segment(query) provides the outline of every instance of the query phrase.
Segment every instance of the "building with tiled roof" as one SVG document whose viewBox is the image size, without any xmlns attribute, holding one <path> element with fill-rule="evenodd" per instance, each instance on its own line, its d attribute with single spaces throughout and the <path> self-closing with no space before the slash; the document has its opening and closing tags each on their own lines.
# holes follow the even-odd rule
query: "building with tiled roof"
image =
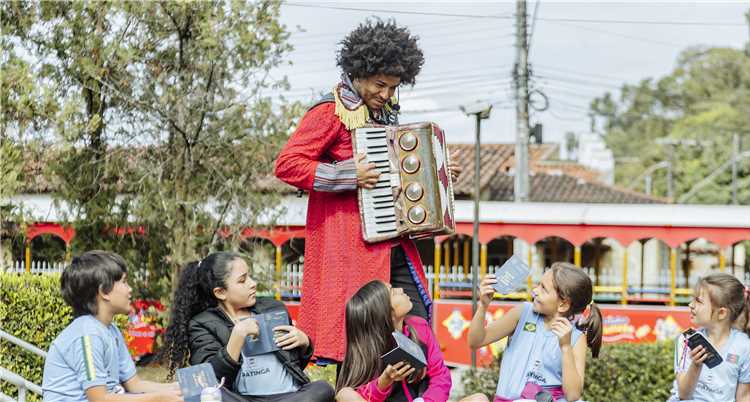
<svg viewBox="0 0 750 402">
<path fill-rule="evenodd" d="M 606 184 L 602 178 L 601 173 L 578 163 L 556 159 L 558 148 L 555 144 L 531 144 L 529 148 L 530 176 L 530 202 L 620 203 L 664 203 L 664 199 L 648 195 Z M 482 144 L 481 149 L 480 187 L 482 200 L 509 201 L 513 199 L 513 188 L 515 165 L 514 144 Z M 24 188 L 22 192 L 29 194 L 41 194 L 54 192 L 58 185 L 45 169 L 51 157 L 49 153 L 27 155 L 23 173 Z M 458 199 L 472 198 L 474 182 L 474 144 L 452 144 L 448 146 L 456 162 L 463 167 L 463 172 L 454 185 L 454 193 Z M 273 177 L 266 177 L 256 180 L 256 185 L 267 190 L 285 193 L 294 193 L 295 189 Z M 138 153 L 130 150 L 126 156 L 129 162 L 124 165 L 132 164 Z"/>
<path fill-rule="evenodd" d="M 575 162 L 556 160 L 558 148 L 553 144 L 531 145 L 529 147 L 530 183 L 530 202 L 614 203 L 628 204 L 637 203 L 665 203 L 664 199 L 606 184 L 602 173 Z M 480 199 L 488 201 L 512 201 L 514 194 L 514 175 L 515 169 L 514 144 L 483 144 L 480 151 Z M 472 198 L 474 183 L 475 144 L 451 144 L 450 148 L 456 162 L 463 167 L 463 172 L 454 185 L 454 192 L 457 199 Z"/>
</svg>

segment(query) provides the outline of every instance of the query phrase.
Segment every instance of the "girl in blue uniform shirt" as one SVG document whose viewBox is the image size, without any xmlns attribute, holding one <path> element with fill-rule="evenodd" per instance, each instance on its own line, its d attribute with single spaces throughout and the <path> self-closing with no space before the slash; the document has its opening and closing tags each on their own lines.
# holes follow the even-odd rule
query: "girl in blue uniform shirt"
<svg viewBox="0 0 750 402">
<path fill-rule="evenodd" d="M 582 397 L 587 347 L 591 347 L 594 358 L 598 356 L 602 334 L 602 318 L 599 308 L 592 303 L 593 288 L 590 278 L 582 269 L 572 264 L 557 262 L 544 273 L 539 283 L 533 290 L 533 302 L 527 302 L 517 305 L 497 320 L 485 327 L 485 315 L 495 292 L 492 285 L 498 282 L 493 274 L 485 275 L 480 286 L 480 303 L 469 328 L 469 346 L 474 349 L 493 343 L 509 336 L 508 345 L 504 352 L 494 402 L 504 402 L 522 398 L 534 400 L 537 393 L 544 391 L 552 395 L 554 401 L 559 402 L 575 401 Z M 588 307 L 587 318 L 581 317 Z"/>
<path fill-rule="evenodd" d="M 694 290 L 694 297 L 689 305 L 691 321 L 716 349 L 723 361 L 712 369 L 702 364 L 710 355 L 701 345 L 691 350 L 682 335 L 677 337 L 675 347 L 675 371 L 676 375 L 669 402 L 687 400 L 709 402 L 750 402 L 750 340 L 747 335 L 750 331 L 750 307 L 747 288 L 734 276 L 723 273 L 715 273 L 702 278 L 698 282 Z M 736 324 L 741 324 L 741 329 L 734 328 Z"/>
</svg>

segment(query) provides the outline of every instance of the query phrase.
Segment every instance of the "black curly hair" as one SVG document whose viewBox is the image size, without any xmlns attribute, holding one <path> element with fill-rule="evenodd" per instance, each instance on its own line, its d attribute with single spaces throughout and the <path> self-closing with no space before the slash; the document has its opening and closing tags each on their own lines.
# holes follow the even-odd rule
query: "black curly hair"
<svg viewBox="0 0 750 402">
<path fill-rule="evenodd" d="M 228 252 L 217 252 L 209 255 L 200 261 L 195 261 L 187 264 L 182 271 L 178 286 L 173 297 L 170 321 L 165 334 L 163 346 L 158 356 L 158 360 L 163 361 L 167 360 L 169 369 L 168 379 L 173 379 L 176 370 L 187 365 L 189 357 L 189 322 L 193 317 L 211 307 L 217 306 L 218 302 L 212 290 L 216 288 L 226 288 L 226 279 L 231 271 L 230 265 L 234 261 L 242 258 L 239 254 Z"/>
<path fill-rule="evenodd" d="M 380 74 L 400 77 L 402 84 L 414 85 L 416 77 L 424 63 L 424 55 L 417 43 L 419 37 L 411 35 L 408 29 L 404 27 L 398 27 L 393 20 L 383 21 L 379 19 L 372 20 L 368 19 L 354 30 L 342 41 L 337 56 L 337 65 L 348 75 L 353 79 L 360 78 L 366 78 Z"/>
</svg>

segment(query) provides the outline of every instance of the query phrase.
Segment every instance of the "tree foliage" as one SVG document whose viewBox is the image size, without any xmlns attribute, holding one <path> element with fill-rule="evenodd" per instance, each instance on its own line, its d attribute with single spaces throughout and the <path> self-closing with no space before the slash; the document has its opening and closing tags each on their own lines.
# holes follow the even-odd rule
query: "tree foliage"
<svg viewBox="0 0 750 402">
<path fill-rule="evenodd" d="M 725 48 L 690 48 L 682 52 L 673 71 L 668 75 L 657 79 L 647 78 L 634 85 L 623 85 L 619 99 L 608 93 L 593 101 L 591 107 L 596 124 L 602 131 L 606 142 L 617 158 L 636 158 L 636 163 L 618 164 L 616 171 L 616 181 L 627 186 L 650 166 L 661 161 L 673 160 L 675 199 L 683 202 L 727 204 L 731 202 L 731 169 L 725 169 L 688 199 L 680 199 L 703 179 L 726 164 L 731 155 L 733 136 L 738 135 L 745 150 L 750 150 L 750 57 L 739 49 Z M 750 157 L 739 162 L 738 201 L 742 204 L 750 204 Z M 666 175 L 663 170 L 655 174 L 653 185 L 657 195 L 667 196 Z M 659 144 L 659 139 L 667 139 L 676 145 Z"/>
<path fill-rule="evenodd" d="M 236 1 L 166 2 L 4 2 L 3 13 L 11 22 L 7 31 L 36 62 L 37 82 L 50 83 L 59 106 L 47 114 L 51 123 L 36 131 L 54 145 L 51 172 L 59 181 L 57 198 L 70 206 L 70 220 L 77 230 L 74 252 L 103 247 L 129 255 L 137 265 L 149 265 L 151 278 L 166 278 L 177 268 L 220 244 L 222 232 L 236 248 L 241 228 L 255 225 L 277 196 L 258 187 L 257 181 L 270 175 L 273 159 L 301 110 L 300 105 L 280 102 L 267 95 L 270 91 L 287 86 L 285 79 L 273 76 L 272 69 L 282 63 L 290 48 L 287 29 L 278 22 L 280 2 L 271 0 L 254 2 Z"/>
</svg>

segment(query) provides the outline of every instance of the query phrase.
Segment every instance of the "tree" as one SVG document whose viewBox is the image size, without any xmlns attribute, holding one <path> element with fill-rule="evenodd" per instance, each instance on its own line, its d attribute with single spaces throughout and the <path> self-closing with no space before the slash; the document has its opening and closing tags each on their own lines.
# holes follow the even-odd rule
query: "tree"
<svg viewBox="0 0 750 402">
<path fill-rule="evenodd" d="M 638 163 L 619 165 L 616 171 L 616 182 L 627 184 L 640 175 L 645 168 L 658 162 L 672 160 L 676 200 L 702 179 L 721 167 L 730 157 L 733 134 L 739 134 L 746 149 L 750 143 L 750 58 L 740 50 L 727 48 L 691 48 L 682 52 L 672 73 L 657 80 L 647 78 L 635 85 L 623 85 L 618 101 L 608 93 L 594 100 L 591 106 L 596 126 L 602 130 L 605 140 L 617 159 L 635 157 Z M 731 170 L 725 170 L 687 202 L 728 204 L 731 200 Z M 750 160 L 745 159 L 739 163 L 739 202 L 745 204 L 750 203 Z M 667 195 L 666 174 L 655 177 L 653 184 L 656 194 Z"/>
<path fill-rule="evenodd" d="M 15 52 L 11 39 L 16 26 L 10 23 L 4 6 L 0 18 L 2 34 L 0 40 L 3 49 L 0 68 L 0 270 L 12 261 L 11 243 L 13 237 L 17 236 L 25 217 L 20 205 L 13 198 L 23 189 L 25 181 L 24 172 L 24 161 L 29 159 L 38 149 L 33 137 L 30 133 L 49 123 L 47 117 L 57 106 L 47 86 L 37 81 L 32 66 Z"/>
<path fill-rule="evenodd" d="M 84 241 L 89 246 L 117 226 L 134 228 L 134 237 L 141 229 L 153 247 L 162 246 L 163 255 L 153 255 L 161 277 L 223 241 L 217 233 L 229 234 L 235 247 L 242 227 L 253 226 L 279 196 L 256 186 L 258 180 L 270 176 L 274 157 L 301 110 L 299 105 L 274 102 L 264 93 L 286 85 L 285 80 L 272 77 L 271 69 L 284 61 L 284 56 L 289 50 L 287 29 L 278 22 L 280 2 L 272 1 L 201 2 L 70 2 L 38 5 L 34 20 L 18 35 L 27 46 L 33 46 L 41 58 L 53 57 L 46 76 L 69 94 L 77 94 L 57 114 L 56 138 L 65 144 L 54 172 L 63 179 L 61 198 L 79 207 L 75 221 L 78 227 L 97 224 Z"/>
</svg>

